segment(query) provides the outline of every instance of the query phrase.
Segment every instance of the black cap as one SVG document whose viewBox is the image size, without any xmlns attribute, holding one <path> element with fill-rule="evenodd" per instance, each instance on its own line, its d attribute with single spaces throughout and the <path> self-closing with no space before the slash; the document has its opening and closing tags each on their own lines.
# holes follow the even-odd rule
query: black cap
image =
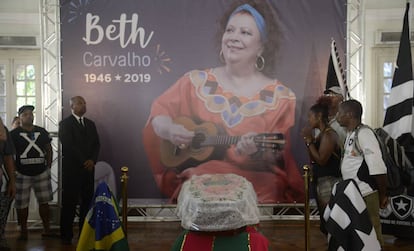
<svg viewBox="0 0 414 251">
<path fill-rule="evenodd" d="M 18 111 L 18 115 L 21 115 L 25 110 L 29 110 L 32 111 L 36 108 L 34 106 L 30 105 L 24 105 L 20 107 Z"/>
</svg>

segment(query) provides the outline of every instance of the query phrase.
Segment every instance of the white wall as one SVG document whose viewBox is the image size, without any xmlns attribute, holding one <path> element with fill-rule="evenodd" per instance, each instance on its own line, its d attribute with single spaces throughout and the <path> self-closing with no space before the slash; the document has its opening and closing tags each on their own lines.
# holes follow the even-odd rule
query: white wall
<svg viewBox="0 0 414 251">
<path fill-rule="evenodd" d="M 0 35 L 40 35 L 40 17 L 39 13 L 40 0 L 0 0 Z"/>
</svg>

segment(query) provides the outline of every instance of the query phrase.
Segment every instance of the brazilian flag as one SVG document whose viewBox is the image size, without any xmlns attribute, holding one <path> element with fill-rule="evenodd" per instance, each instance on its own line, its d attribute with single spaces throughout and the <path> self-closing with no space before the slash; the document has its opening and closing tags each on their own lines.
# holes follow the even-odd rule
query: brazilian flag
<svg viewBox="0 0 414 251">
<path fill-rule="evenodd" d="M 93 200 L 94 202 L 87 215 L 84 223 L 76 250 L 77 251 L 129 251 L 128 243 L 122 228 L 121 222 L 119 218 L 119 209 L 115 198 L 105 182 L 101 182 L 96 189 Z"/>
</svg>

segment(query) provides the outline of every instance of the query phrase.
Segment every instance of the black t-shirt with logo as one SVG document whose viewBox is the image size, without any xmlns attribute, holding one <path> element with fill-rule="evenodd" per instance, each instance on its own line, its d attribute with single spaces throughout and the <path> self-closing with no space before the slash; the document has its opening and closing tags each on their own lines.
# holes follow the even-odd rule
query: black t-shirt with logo
<svg viewBox="0 0 414 251">
<path fill-rule="evenodd" d="M 51 143 L 51 138 L 48 132 L 42 127 L 34 126 L 32 131 L 27 131 L 20 127 L 16 128 L 10 132 L 16 151 L 16 168 L 19 173 L 30 176 L 38 175 L 47 169 L 45 154 L 45 146 Z"/>
</svg>

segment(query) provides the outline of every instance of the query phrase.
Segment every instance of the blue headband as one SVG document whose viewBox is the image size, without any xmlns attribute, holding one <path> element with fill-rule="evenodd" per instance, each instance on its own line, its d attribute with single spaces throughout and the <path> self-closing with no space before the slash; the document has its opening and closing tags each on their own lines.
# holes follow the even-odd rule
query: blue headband
<svg viewBox="0 0 414 251">
<path fill-rule="evenodd" d="M 236 14 L 242 11 L 246 11 L 250 13 L 254 19 L 259 30 L 262 42 L 265 42 L 267 38 L 266 27 L 265 21 L 262 15 L 254 8 L 251 5 L 247 4 L 243 4 L 235 9 L 230 16 L 229 19 Z"/>
</svg>

